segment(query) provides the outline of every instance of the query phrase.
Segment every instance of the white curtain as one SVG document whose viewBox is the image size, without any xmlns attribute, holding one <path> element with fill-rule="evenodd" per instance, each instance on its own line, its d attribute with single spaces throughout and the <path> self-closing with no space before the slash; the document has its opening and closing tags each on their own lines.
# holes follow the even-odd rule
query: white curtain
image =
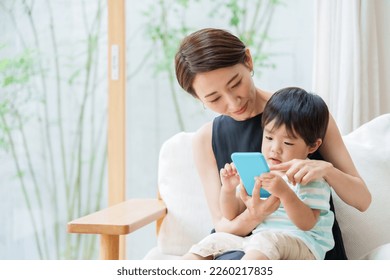
<svg viewBox="0 0 390 280">
<path fill-rule="evenodd" d="M 390 46 L 389 25 L 387 18 L 390 13 L 390 1 L 386 0 L 316 0 L 316 17 L 314 63 L 313 90 L 324 98 L 342 133 L 346 134 L 366 122 L 381 114 L 390 112 L 390 86 L 389 82 L 390 62 L 390 56 L 388 51 Z"/>
</svg>

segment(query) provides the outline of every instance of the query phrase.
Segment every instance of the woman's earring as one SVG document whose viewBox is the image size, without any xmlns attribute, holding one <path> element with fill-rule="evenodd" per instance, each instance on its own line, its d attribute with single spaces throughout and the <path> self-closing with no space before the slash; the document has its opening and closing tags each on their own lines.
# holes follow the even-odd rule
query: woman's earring
<svg viewBox="0 0 390 280">
<path fill-rule="evenodd" d="M 207 109 L 204 104 L 202 101 L 202 103 L 203 109 L 206 110 Z"/>
<path fill-rule="evenodd" d="M 254 74 L 254 70 L 251 71 L 251 75 L 253 78 Z"/>
</svg>

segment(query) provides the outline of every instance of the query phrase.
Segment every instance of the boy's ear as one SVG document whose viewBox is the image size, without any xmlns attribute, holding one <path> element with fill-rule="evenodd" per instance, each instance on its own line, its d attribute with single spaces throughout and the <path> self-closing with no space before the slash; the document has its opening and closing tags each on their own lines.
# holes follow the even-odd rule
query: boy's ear
<svg viewBox="0 0 390 280">
<path fill-rule="evenodd" d="M 310 146 L 309 149 L 309 154 L 311 154 L 315 152 L 320 146 L 322 143 L 322 139 L 318 138 L 315 142 L 315 143 Z"/>
</svg>

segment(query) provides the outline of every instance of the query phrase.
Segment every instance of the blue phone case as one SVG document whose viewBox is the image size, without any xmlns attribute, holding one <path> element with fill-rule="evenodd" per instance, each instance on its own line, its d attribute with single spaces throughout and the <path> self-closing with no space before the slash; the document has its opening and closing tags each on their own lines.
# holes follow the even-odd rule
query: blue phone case
<svg viewBox="0 0 390 280">
<path fill-rule="evenodd" d="M 248 194 L 248 195 L 252 195 L 253 190 L 255 181 L 254 177 L 260 176 L 262 173 L 269 172 L 270 170 L 266 161 L 264 157 L 261 153 L 257 152 L 237 152 L 230 155 L 241 179 Z M 270 196 L 269 192 L 261 188 L 260 191 L 260 198 L 266 198 Z"/>
</svg>

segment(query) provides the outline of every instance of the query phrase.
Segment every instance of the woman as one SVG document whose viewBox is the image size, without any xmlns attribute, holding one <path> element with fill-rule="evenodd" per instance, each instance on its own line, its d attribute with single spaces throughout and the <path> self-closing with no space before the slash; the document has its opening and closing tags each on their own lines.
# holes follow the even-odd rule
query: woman
<svg viewBox="0 0 390 280">
<path fill-rule="evenodd" d="M 203 103 L 205 107 L 219 114 L 213 121 L 202 126 L 196 133 L 193 140 L 194 158 L 204 189 L 206 197 L 216 231 L 222 231 L 243 236 L 249 234 L 268 215 L 276 210 L 279 205 L 278 199 L 272 196 L 265 200 L 261 200 L 257 197 L 247 198 L 245 203 L 247 208 L 242 214 L 232 220 L 228 220 L 222 217 L 219 202 L 221 184 L 219 175 L 219 171 L 227 163 L 231 162 L 230 156 L 232 152 L 248 151 L 260 151 L 262 138 L 261 117 L 265 105 L 272 94 L 256 87 L 252 79 L 253 63 L 250 51 L 237 37 L 223 30 L 207 28 L 197 31 L 184 38 L 176 55 L 175 62 L 177 80 L 182 88 Z M 365 211 L 371 203 L 371 196 L 364 182 L 357 171 L 345 146 L 334 119 L 330 117 L 328 128 L 323 142 L 318 153 L 314 154 L 312 160 L 294 160 L 275 166 L 272 170 L 285 170 L 289 180 L 293 183 L 305 184 L 322 177 L 329 183 L 343 201 L 361 211 Z M 327 253 L 326 259 L 347 259 L 339 227 L 335 219 L 333 230 L 335 241 L 335 248 Z M 331 206 L 333 211 L 333 204 L 331 199 Z"/>
</svg>

